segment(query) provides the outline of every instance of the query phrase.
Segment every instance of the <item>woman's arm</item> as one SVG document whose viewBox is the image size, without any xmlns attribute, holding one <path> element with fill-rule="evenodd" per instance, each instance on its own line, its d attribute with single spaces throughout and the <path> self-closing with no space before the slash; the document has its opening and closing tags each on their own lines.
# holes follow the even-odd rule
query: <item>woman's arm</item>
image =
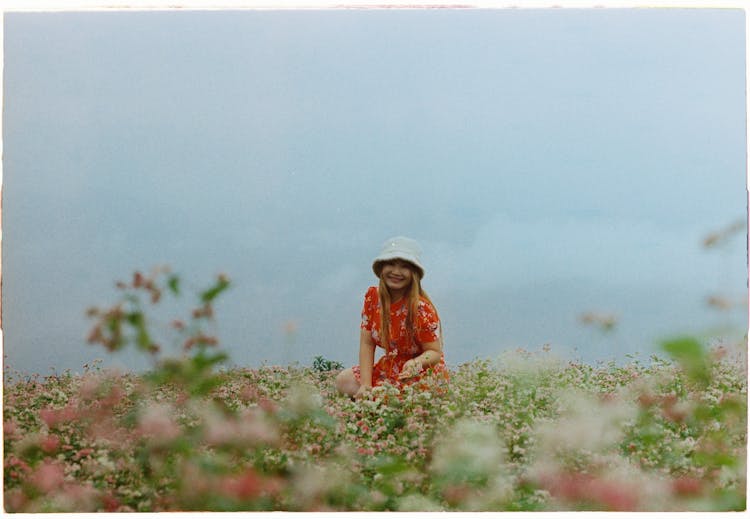
<svg viewBox="0 0 750 519">
<path fill-rule="evenodd" d="M 423 370 L 428 368 L 438 363 L 442 356 L 442 349 L 440 341 L 435 341 L 422 344 L 423 352 L 416 357 L 405 362 L 398 379 L 407 379 L 415 376 Z"/>
<path fill-rule="evenodd" d="M 357 395 L 372 388 L 372 375 L 374 360 L 375 345 L 370 332 L 366 330 L 362 329 L 360 335 L 360 350 L 359 354 L 360 376 L 360 387 L 357 393 Z"/>
<path fill-rule="evenodd" d="M 423 352 L 414 359 L 422 363 L 423 368 L 428 368 L 438 363 L 442 356 L 442 348 L 439 340 L 438 341 L 422 344 Z"/>
</svg>

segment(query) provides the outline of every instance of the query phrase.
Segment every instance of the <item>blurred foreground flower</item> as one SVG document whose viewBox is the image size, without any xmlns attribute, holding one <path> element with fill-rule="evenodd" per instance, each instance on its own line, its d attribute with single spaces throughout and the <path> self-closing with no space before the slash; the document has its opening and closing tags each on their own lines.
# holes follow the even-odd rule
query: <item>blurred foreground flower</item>
<svg viewBox="0 0 750 519">
<path fill-rule="evenodd" d="M 433 451 L 430 471 L 445 500 L 451 505 L 463 510 L 484 511 L 503 509 L 513 494 L 512 480 L 504 464 L 503 443 L 494 425 L 470 419 L 462 419 L 440 437 Z"/>
<path fill-rule="evenodd" d="M 608 332 L 614 329 L 617 324 L 618 320 L 615 315 L 591 312 L 587 312 L 579 315 L 579 321 L 585 325 L 592 325 L 597 327 L 603 331 Z"/>
<path fill-rule="evenodd" d="M 746 222 L 744 219 L 740 219 L 719 230 L 712 232 L 705 236 L 702 242 L 703 247 L 708 248 L 714 248 L 725 244 L 735 235 L 740 233 L 747 228 Z"/>
</svg>

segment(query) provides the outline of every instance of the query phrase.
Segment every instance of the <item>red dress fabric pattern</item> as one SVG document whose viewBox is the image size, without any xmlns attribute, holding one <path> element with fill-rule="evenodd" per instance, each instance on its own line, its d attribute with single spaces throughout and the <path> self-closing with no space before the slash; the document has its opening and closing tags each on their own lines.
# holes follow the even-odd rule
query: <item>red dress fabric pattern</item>
<svg viewBox="0 0 750 519">
<path fill-rule="evenodd" d="M 405 362 L 423 353 L 423 344 L 440 340 L 440 322 L 435 308 L 424 298 L 420 298 L 416 319 L 414 337 L 409 336 L 406 319 L 408 314 L 406 298 L 391 303 L 390 316 L 390 348 L 386 349 L 382 343 L 380 335 L 380 304 L 377 287 L 369 287 L 365 296 L 362 312 L 361 329 L 370 332 L 375 345 L 386 350 L 385 354 L 373 365 L 372 385 L 377 386 L 387 382 L 394 385 L 410 384 L 420 380 L 428 373 L 438 374 L 447 380 L 447 372 L 443 353 L 438 363 L 423 371 L 419 376 L 403 381 L 397 379 Z M 358 365 L 353 370 L 357 381 L 361 381 L 361 373 Z"/>
</svg>

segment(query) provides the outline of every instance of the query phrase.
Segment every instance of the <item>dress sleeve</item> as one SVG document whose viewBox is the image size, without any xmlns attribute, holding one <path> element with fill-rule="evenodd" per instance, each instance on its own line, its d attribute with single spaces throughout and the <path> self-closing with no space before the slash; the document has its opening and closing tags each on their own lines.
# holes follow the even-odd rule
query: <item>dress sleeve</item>
<svg viewBox="0 0 750 519">
<path fill-rule="evenodd" d="M 431 304 L 424 300 L 420 300 L 418 308 L 416 341 L 421 344 L 438 341 L 440 337 L 440 323 L 437 312 Z"/>
<path fill-rule="evenodd" d="M 375 319 L 375 315 L 378 303 L 377 288 L 375 287 L 370 287 L 365 295 L 361 316 L 361 323 L 360 328 L 367 331 L 372 331 Z"/>
</svg>

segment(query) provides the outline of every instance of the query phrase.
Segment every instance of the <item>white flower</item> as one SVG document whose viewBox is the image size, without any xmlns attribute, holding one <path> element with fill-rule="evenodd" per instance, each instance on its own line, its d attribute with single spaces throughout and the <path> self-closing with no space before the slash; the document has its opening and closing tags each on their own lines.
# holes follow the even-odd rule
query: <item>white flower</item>
<svg viewBox="0 0 750 519">
<path fill-rule="evenodd" d="M 468 474 L 486 475 L 495 473 L 503 463 L 503 442 L 493 425 L 468 419 L 461 419 L 454 426 L 438 444 L 435 449 L 431 470 L 435 473 L 444 476 L 457 475 L 457 471 Z"/>
<path fill-rule="evenodd" d="M 292 480 L 295 491 L 295 499 L 296 505 L 307 505 L 318 502 L 329 496 L 334 496 L 339 494 L 350 485 L 351 475 L 334 464 L 313 465 L 305 464 L 295 468 Z"/>
<path fill-rule="evenodd" d="M 402 512 L 438 512 L 443 510 L 437 503 L 425 496 L 414 494 L 410 494 L 399 499 L 398 504 L 398 510 Z"/>
<path fill-rule="evenodd" d="M 180 435 L 180 428 L 174 419 L 174 409 L 169 404 L 155 403 L 151 403 L 144 408 L 141 413 L 138 422 L 138 429 L 140 433 L 158 443 L 168 442 L 174 439 Z"/>
<path fill-rule="evenodd" d="M 285 403 L 285 408 L 290 411 L 298 415 L 304 415 L 322 408 L 323 404 L 322 397 L 317 388 L 311 385 L 300 383 L 294 383 L 289 389 Z"/>
<path fill-rule="evenodd" d="M 561 360 L 552 355 L 534 355 L 527 351 L 518 349 L 516 350 L 506 351 L 495 360 L 495 364 L 499 370 L 515 377 L 521 382 L 525 384 L 532 384 L 540 377 L 546 374 L 555 372 L 561 370 L 563 365 Z"/>
<path fill-rule="evenodd" d="M 536 432 L 540 449 L 548 455 L 562 450 L 596 452 L 613 448 L 621 439 L 624 433 L 623 429 L 627 422 L 637 417 L 637 409 L 635 405 L 621 398 L 613 398 L 604 402 L 593 396 L 577 391 L 570 391 L 562 394 L 560 398 L 560 417 L 554 420 L 539 423 Z"/>
</svg>

